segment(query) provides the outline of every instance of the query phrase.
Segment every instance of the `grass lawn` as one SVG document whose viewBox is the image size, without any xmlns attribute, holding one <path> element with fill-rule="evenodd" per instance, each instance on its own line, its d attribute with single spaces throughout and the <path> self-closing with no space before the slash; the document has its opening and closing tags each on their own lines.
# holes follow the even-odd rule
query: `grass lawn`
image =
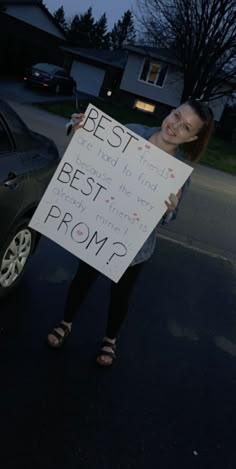
<svg viewBox="0 0 236 469">
<path fill-rule="evenodd" d="M 214 136 L 211 140 L 208 148 L 201 160 L 201 164 L 205 164 L 214 168 L 220 170 L 236 175 L 236 144 L 222 140 L 218 137 Z M 103 101 L 99 99 L 94 98 L 90 101 L 81 101 L 79 112 L 84 112 L 87 106 L 90 102 L 103 111 L 118 121 L 124 124 L 133 122 L 136 123 L 141 123 L 150 126 L 158 126 L 160 123 L 157 118 L 139 111 L 120 107 L 114 105 Z M 63 116 L 69 119 L 70 115 L 75 111 L 75 106 L 73 102 L 63 101 L 64 102 L 44 103 L 37 104 L 37 106 L 55 114 Z"/>
</svg>

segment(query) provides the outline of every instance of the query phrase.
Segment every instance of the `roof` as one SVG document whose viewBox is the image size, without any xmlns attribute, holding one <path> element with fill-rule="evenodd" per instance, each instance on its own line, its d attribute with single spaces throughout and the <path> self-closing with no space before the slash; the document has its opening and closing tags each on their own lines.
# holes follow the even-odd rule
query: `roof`
<svg viewBox="0 0 236 469">
<path fill-rule="evenodd" d="M 42 8 L 43 9 L 45 13 L 58 29 L 64 36 L 66 39 L 66 35 L 65 32 L 62 27 L 58 24 L 53 15 L 49 12 L 48 8 L 44 4 L 42 0 L 4 0 L 3 4 L 5 5 L 3 6 L 17 5 L 21 6 L 28 5 L 38 6 Z"/>
<path fill-rule="evenodd" d="M 3 3 L 7 6 L 8 4 L 23 5 L 27 4 L 30 5 L 42 5 L 42 0 L 4 0 Z"/>
<path fill-rule="evenodd" d="M 174 49 L 162 48 L 155 47 L 143 45 L 127 45 L 125 48 L 127 51 L 136 53 L 137 54 L 148 56 L 148 57 L 153 58 L 160 59 L 168 63 L 175 65 L 181 65 L 176 57 L 175 51 Z"/>
<path fill-rule="evenodd" d="M 92 49 L 86 48 L 62 47 L 63 50 L 75 56 L 91 59 L 99 63 L 112 66 L 117 68 L 124 69 L 125 67 L 128 55 L 127 51 L 123 50 L 116 50 L 112 51 L 110 50 Z"/>
</svg>

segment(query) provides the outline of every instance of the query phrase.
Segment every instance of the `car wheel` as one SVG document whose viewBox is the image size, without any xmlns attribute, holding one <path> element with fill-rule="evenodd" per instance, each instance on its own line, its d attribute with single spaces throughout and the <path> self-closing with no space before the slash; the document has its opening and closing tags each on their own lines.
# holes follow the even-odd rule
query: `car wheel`
<svg viewBox="0 0 236 469">
<path fill-rule="evenodd" d="M 58 96 L 61 92 L 61 88 L 60 84 L 57 84 L 55 87 L 55 92 Z"/>
<path fill-rule="evenodd" d="M 27 226 L 27 222 L 26 220 L 20 224 L 9 237 L 0 252 L 0 298 L 4 297 L 12 291 L 16 287 L 24 273 L 30 256 L 33 250 L 36 239 L 36 233 Z"/>
</svg>

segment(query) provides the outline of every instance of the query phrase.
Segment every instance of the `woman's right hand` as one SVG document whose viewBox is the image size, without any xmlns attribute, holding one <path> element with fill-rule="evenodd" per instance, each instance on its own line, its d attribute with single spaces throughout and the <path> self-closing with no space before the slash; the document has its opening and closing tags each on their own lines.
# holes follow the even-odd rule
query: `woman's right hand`
<svg viewBox="0 0 236 469">
<path fill-rule="evenodd" d="M 72 124 L 72 128 L 74 131 L 78 130 L 78 129 L 83 127 L 83 125 L 82 121 L 84 120 L 85 116 L 85 114 L 81 113 L 77 114 L 79 113 L 74 113 L 70 116 L 76 121 Z"/>
</svg>

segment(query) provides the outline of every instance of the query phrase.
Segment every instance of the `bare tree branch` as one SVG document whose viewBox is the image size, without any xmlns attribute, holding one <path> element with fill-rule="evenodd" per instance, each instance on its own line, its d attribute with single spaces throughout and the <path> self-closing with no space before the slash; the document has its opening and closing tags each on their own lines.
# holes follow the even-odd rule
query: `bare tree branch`
<svg viewBox="0 0 236 469">
<path fill-rule="evenodd" d="M 150 45 L 172 49 L 180 65 L 184 83 L 182 97 L 182 101 L 191 96 L 197 98 L 205 98 L 211 100 L 230 95 L 236 88 L 236 0 L 137 0 L 138 7 L 136 16 L 143 36 Z"/>
</svg>

